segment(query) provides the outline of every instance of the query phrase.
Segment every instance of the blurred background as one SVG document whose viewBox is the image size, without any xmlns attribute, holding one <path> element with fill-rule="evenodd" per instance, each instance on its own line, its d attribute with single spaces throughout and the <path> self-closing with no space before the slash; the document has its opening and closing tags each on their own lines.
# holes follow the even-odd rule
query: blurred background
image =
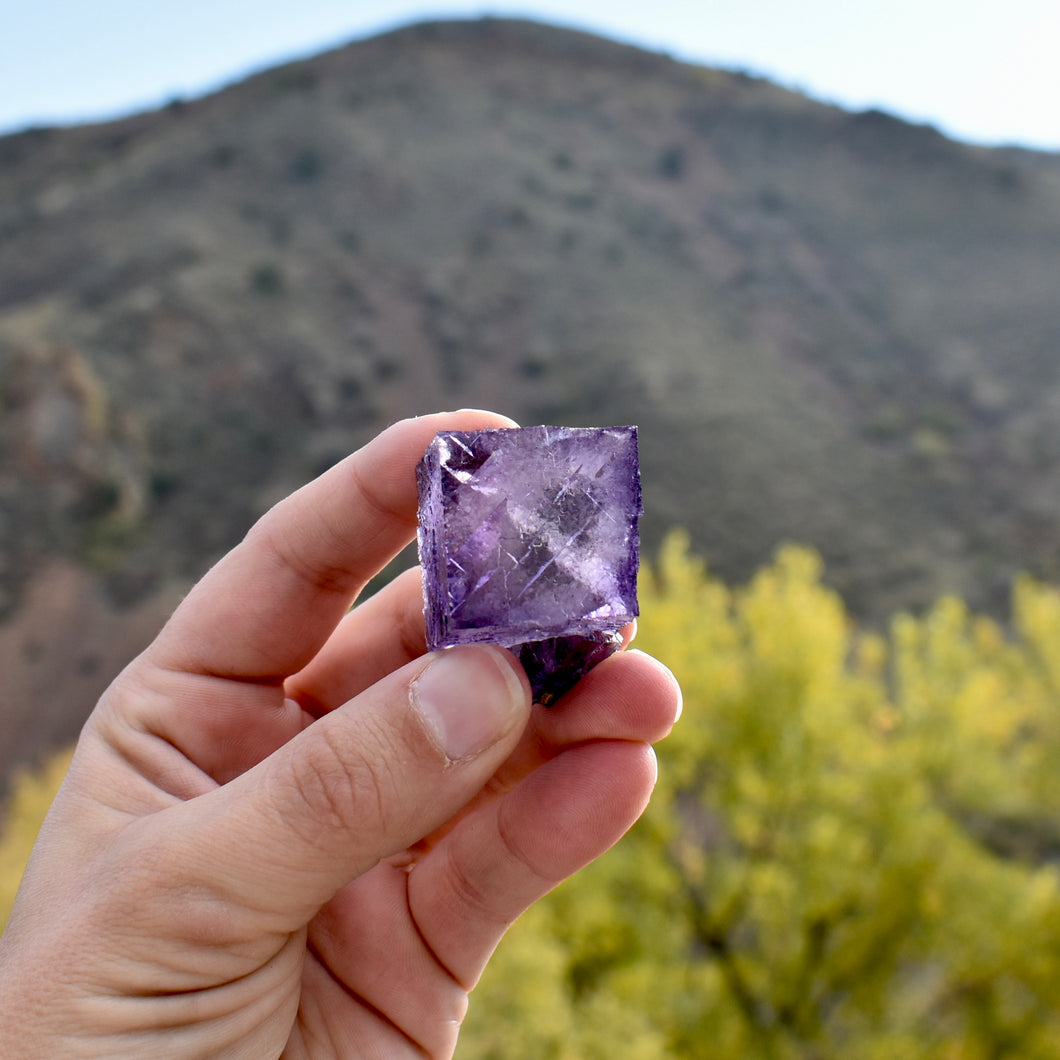
<svg viewBox="0 0 1060 1060">
<path fill-rule="evenodd" d="M 517 927 L 472 1010 L 463 1056 L 1060 1057 L 1060 892 L 1056 880 L 1060 685 L 1060 241 L 1060 9 L 1044 0 L 851 6 L 825 0 L 631 4 L 346 4 L 42 2 L 6 18 L 0 45 L 0 735 L 0 922 L 71 742 L 102 688 L 151 637 L 181 594 L 271 503 L 400 417 L 447 406 L 493 407 L 526 423 L 639 424 L 645 498 L 642 642 L 677 670 L 687 693 L 682 731 L 662 748 L 663 780 L 653 813 L 612 856 Z"/>
</svg>

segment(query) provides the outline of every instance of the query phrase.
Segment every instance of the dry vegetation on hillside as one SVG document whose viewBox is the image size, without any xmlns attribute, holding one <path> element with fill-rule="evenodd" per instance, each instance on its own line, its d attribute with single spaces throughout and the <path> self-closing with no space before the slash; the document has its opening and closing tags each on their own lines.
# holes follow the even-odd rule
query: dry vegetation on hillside
<svg viewBox="0 0 1060 1060">
<path fill-rule="evenodd" d="M 20 624 L 20 604 L 58 555 L 85 568 L 115 609 L 143 606 L 185 583 L 239 536 L 262 507 L 398 416 L 456 403 L 498 407 L 525 422 L 637 422 L 641 429 L 648 546 L 680 524 L 719 574 L 742 579 L 786 539 L 820 548 L 830 576 L 856 614 L 871 619 L 956 589 L 976 607 L 998 608 L 1018 568 L 1060 579 L 1060 389 L 1055 281 L 1060 232 L 1060 163 L 1056 158 L 970 148 L 877 112 L 849 114 L 736 73 L 703 69 L 587 36 L 527 23 L 489 20 L 416 26 L 260 75 L 212 96 L 104 126 L 33 130 L 0 139 L 0 589 L 1 635 L 32 688 L 47 677 L 72 719 L 40 739 L 67 738 L 105 673 L 46 675 Z"/>
</svg>

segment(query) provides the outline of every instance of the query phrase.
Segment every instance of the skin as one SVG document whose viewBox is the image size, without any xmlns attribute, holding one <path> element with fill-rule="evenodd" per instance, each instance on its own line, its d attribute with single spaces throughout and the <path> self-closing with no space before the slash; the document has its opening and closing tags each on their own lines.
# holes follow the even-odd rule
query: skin
<svg viewBox="0 0 1060 1060">
<path fill-rule="evenodd" d="M 512 425 L 491 412 L 464 411 L 403 421 L 272 509 L 190 593 L 151 646 L 117 678 L 87 721 L 68 775 L 38 841 L 0 949 L 0 1055 L 11 1058 L 450 1057 L 472 988 L 505 930 L 530 904 L 615 843 L 645 808 L 657 773 L 651 743 L 666 735 L 680 711 L 680 691 L 666 667 L 637 651 L 623 651 L 595 669 L 554 709 L 531 706 L 527 680 L 513 657 L 496 647 L 472 646 L 426 655 L 418 574 L 411 571 L 350 612 L 365 583 L 415 534 L 415 465 L 437 430 Z"/>
</svg>

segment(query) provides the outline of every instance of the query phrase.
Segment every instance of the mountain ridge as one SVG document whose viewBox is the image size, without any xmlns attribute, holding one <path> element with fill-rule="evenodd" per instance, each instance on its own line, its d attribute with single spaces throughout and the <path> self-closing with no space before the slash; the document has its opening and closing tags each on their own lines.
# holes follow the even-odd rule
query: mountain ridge
<svg viewBox="0 0 1060 1060">
<path fill-rule="evenodd" d="M 851 113 L 739 72 L 714 70 L 543 23 L 493 19 L 413 25 L 257 74 L 203 98 L 101 125 L 34 130 L 0 138 L 0 603 L 13 657 L 38 674 L 42 653 L 19 649 L 21 607 L 45 572 L 72 561 L 93 580 L 96 605 L 131 615 L 191 580 L 234 541 L 266 505 L 399 417 L 454 403 L 494 406 L 524 422 L 641 424 L 648 555 L 668 528 L 683 525 L 715 571 L 739 581 L 788 539 L 817 546 L 854 613 L 871 622 L 953 590 L 998 613 L 1018 569 L 1060 581 L 1060 386 L 1055 268 L 1060 236 L 1060 156 L 965 145 L 878 111 Z M 71 701 L 70 718 L 41 736 L 42 747 L 69 736 L 108 671 L 103 666 L 48 693 Z M 30 737 L 0 767 L 36 753 Z"/>
</svg>

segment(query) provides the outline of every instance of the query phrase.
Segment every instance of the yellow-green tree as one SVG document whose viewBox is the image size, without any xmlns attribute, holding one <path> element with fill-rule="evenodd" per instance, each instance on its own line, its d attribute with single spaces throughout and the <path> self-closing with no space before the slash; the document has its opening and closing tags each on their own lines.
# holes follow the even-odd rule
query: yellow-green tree
<svg viewBox="0 0 1060 1060">
<path fill-rule="evenodd" d="M 0 933 L 6 923 L 29 855 L 47 811 L 67 770 L 72 754 L 72 750 L 58 753 L 38 772 L 22 772 L 16 775 L 6 815 L 0 827 Z"/>
<path fill-rule="evenodd" d="M 731 591 L 709 576 L 675 535 L 643 582 L 640 645 L 673 667 L 685 691 L 685 716 L 662 748 L 660 788 L 645 820 L 605 859 L 555 893 L 531 921 L 516 927 L 474 997 L 461 1055 L 467 1057 L 645 1056 L 984 1060 L 988 1057 L 1060 1057 L 1060 891 L 1051 861 L 1060 850 L 1058 766 L 1060 759 L 1060 596 L 1024 578 L 1015 588 L 1013 637 L 948 598 L 922 618 L 898 617 L 887 638 L 854 630 L 839 599 L 822 584 L 819 558 L 805 549 L 788 548 L 744 589 Z M 545 978 L 561 978 L 546 1007 L 534 1003 L 536 960 Z M 556 1034 L 549 1035 L 550 1010 L 559 1013 Z"/>
<path fill-rule="evenodd" d="M 639 645 L 671 665 L 685 690 L 685 716 L 661 749 L 660 786 L 646 817 L 613 852 L 537 906 L 511 931 L 476 992 L 458 1055 L 467 1060 L 563 1060 L 762 1057 L 768 1060 L 1060 1059 L 1060 593 L 1024 577 L 1014 586 L 1011 628 L 971 614 L 958 599 L 943 599 L 924 617 L 898 616 L 884 636 L 858 631 L 822 578 L 821 562 L 810 550 L 787 548 L 745 587 L 732 590 L 710 576 L 675 535 L 643 579 Z M 39 821 L 67 763 L 60 757 L 39 776 L 20 778 L 0 840 L 0 924 L 5 916 Z"/>
</svg>

